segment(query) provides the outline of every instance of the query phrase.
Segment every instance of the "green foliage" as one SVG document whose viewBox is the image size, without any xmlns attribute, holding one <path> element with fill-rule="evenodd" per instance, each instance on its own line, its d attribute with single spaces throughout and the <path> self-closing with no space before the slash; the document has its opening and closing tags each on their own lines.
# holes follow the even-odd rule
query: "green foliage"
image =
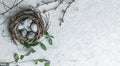
<svg viewBox="0 0 120 66">
<path fill-rule="evenodd" d="M 44 60 L 46 59 L 40 59 L 37 61 L 42 62 L 46 61 Z"/>
<path fill-rule="evenodd" d="M 40 45 L 43 50 L 47 50 L 46 46 L 41 42 L 40 41 Z"/>
<path fill-rule="evenodd" d="M 35 53 L 36 52 L 33 48 L 29 48 L 32 49 L 23 56 L 28 56 L 32 53 Z"/>
<path fill-rule="evenodd" d="M 43 66 L 50 66 L 50 61 L 45 59 L 37 59 L 39 60 L 34 60 L 35 64 L 38 64 L 38 62 L 45 62 L 45 65 Z"/>
<path fill-rule="evenodd" d="M 47 61 L 44 66 L 50 66 L 50 61 Z"/>
<path fill-rule="evenodd" d="M 54 44 L 53 43 L 52 38 L 55 38 L 47 32 L 45 33 L 46 37 L 45 37 L 50 45 Z"/>
<path fill-rule="evenodd" d="M 49 60 L 43 59 L 38 59 L 39 62 L 44 62 L 45 60 L 45 62 Z"/>
<path fill-rule="evenodd" d="M 18 62 L 19 58 L 19 56 L 16 52 L 14 55 L 14 58 L 15 62 Z"/>
<path fill-rule="evenodd" d="M 37 51 L 32 48 L 35 46 L 40 45 L 41 48 L 46 51 L 47 49 L 44 43 L 40 42 L 34 42 L 32 43 L 24 42 L 24 44 L 23 44 L 25 48 L 29 49 L 29 50 L 26 54 L 22 55 L 21 54 L 19 58 L 19 56 L 16 52 L 14 55 L 14 59 L 16 63 L 19 61 L 20 58 L 22 60 L 25 56 L 29 56 L 31 54 L 36 52 Z M 52 38 L 55 38 L 47 32 L 45 33 L 46 37 L 45 37 L 50 45 L 54 44 L 53 43 Z M 50 66 L 50 61 L 45 59 L 36 59 L 38 60 L 34 60 L 35 64 L 38 64 L 38 62 L 45 62 L 45 66 Z"/>
<path fill-rule="evenodd" d="M 37 46 L 39 43 L 40 42 L 35 42 L 31 43 L 25 42 L 23 45 L 27 48 L 29 48 L 33 46 Z"/>
<path fill-rule="evenodd" d="M 45 33 L 46 37 L 44 38 L 55 38 L 47 32 Z"/>
<path fill-rule="evenodd" d="M 28 56 L 32 53 L 31 52 L 32 51 L 27 52 L 24 56 Z"/>
<path fill-rule="evenodd" d="M 34 42 L 29 45 L 31 46 L 36 46 L 41 42 Z"/>
<path fill-rule="evenodd" d="M 24 55 L 21 55 L 20 57 L 21 61 L 24 57 Z"/>
<path fill-rule="evenodd" d="M 33 61 L 36 63 L 34 64 L 38 64 L 38 61 L 37 60 Z"/>
<path fill-rule="evenodd" d="M 47 38 L 48 41 L 51 46 L 53 43 L 51 38 Z"/>
<path fill-rule="evenodd" d="M 26 48 L 30 48 L 31 47 L 29 43 L 28 42 L 24 42 L 24 44 L 23 44 Z"/>
<path fill-rule="evenodd" d="M 31 53 L 35 53 L 36 51 L 36 49 L 35 51 L 32 47 L 31 49 Z"/>
</svg>

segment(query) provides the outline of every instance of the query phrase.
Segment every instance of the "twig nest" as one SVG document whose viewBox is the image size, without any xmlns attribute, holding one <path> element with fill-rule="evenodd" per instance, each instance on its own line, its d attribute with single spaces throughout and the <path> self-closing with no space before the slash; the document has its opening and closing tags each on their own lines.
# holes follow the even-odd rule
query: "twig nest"
<svg viewBox="0 0 120 66">
<path fill-rule="evenodd" d="M 23 10 L 18 13 L 13 17 L 12 17 L 10 21 L 9 25 L 8 29 L 9 27 L 9 32 L 11 33 L 11 37 L 13 41 L 17 44 L 18 44 L 18 42 L 22 44 L 25 42 L 31 43 L 35 41 L 36 41 L 42 37 L 47 30 L 48 28 L 48 22 L 43 22 L 45 21 L 49 21 L 47 20 L 43 20 L 41 15 L 40 12 L 34 9 L 26 9 L 24 10 Z"/>
</svg>

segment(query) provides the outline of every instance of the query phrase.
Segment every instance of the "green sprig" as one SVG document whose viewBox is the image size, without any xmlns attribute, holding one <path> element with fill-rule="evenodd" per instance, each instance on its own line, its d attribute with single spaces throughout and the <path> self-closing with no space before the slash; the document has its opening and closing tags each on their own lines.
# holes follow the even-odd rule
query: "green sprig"
<svg viewBox="0 0 120 66">
<path fill-rule="evenodd" d="M 53 43 L 52 38 L 55 38 L 47 32 L 45 34 L 46 37 L 45 37 L 50 45 L 54 44 Z"/>
<path fill-rule="evenodd" d="M 31 54 L 36 52 L 37 51 L 32 48 L 35 46 L 40 45 L 41 48 L 46 51 L 47 49 L 47 48 L 44 43 L 40 42 L 36 42 L 38 41 L 32 43 L 24 42 L 24 44 L 23 44 L 25 48 L 26 48 L 31 50 L 29 51 L 24 55 L 20 55 L 20 57 L 16 52 L 14 55 L 14 59 L 16 63 L 19 61 L 20 58 L 21 60 L 24 59 L 25 56 L 29 56 Z M 45 34 L 45 37 L 50 45 L 54 44 L 53 43 L 52 39 L 55 38 L 47 32 Z M 45 59 L 36 59 L 38 60 L 34 60 L 35 64 L 38 64 L 38 62 L 45 62 L 45 65 L 43 66 L 50 66 L 50 61 Z"/>
<path fill-rule="evenodd" d="M 16 63 L 17 63 L 19 59 L 19 56 L 16 52 L 14 55 L 14 59 Z"/>
</svg>

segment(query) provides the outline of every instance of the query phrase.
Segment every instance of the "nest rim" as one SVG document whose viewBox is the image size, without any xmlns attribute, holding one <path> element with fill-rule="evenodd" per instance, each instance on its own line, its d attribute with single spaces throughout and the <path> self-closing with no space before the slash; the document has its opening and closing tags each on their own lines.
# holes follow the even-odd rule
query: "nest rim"
<svg viewBox="0 0 120 66">
<path fill-rule="evenodd" d="M 24 44 L 25 42 L 32 43 L 40 39 L 48 29 L 48 25 L 46 24 L 49 22 L 45 22 L 42 17 L 40 13 L 38 11 L 30 9 L 26 9 L 22 10 L 13 17 L 10 19 L 9 27 L 9 31 L 11 35 L 11 37 L 14 42 L 14 43 L 18 45 L 18 41 L 20 44 Z M 34 20 L 35 24 L 36 22 L 37 27 L 37 31 L 34 37 L 30 39 L 22 36 L 18 30 L 18 27 L 20 23 L 21 23 L 24 18 L 29 18 L 33 20 Z"/>
</svg>

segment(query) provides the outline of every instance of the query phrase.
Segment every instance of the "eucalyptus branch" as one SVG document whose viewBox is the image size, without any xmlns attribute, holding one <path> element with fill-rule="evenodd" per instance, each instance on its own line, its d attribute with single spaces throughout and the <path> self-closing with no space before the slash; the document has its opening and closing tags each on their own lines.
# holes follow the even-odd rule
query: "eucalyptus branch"
<svg viewBox="0 0 120 66">
<path fill-rule="evenodd" d="M 43 62 L 48 62 L 50 60 L 42 59 L 35 59 L 33 60 L 29 60 L 18 62 L 17 63 L 21 63 L 32 62 L 38 61 Z M 16 63 L 15 61 L 11 61 L 9 62 L 0 62 L 2 64 L 3 63 L 4 64 L 8 64 L 6 63 L 11 64 L 13 63 L 16 64 Z"/>
</svg>

